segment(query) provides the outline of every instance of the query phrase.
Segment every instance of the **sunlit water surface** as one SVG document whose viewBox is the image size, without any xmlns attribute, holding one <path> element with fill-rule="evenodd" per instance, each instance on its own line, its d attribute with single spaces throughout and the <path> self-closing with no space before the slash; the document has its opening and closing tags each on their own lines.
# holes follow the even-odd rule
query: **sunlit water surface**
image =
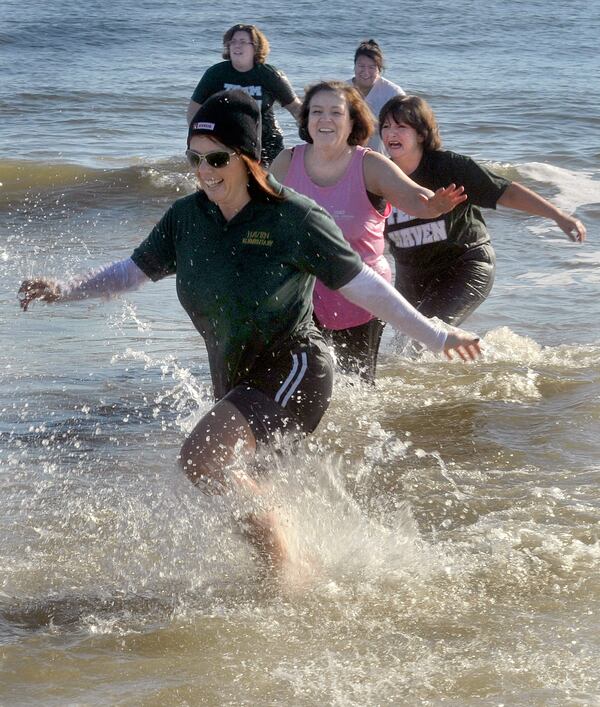
<svg viewBox="0 0 600 707">
<path fill-rule="evenodd" d="M 428 0 L 417 7 L 316 5 L 306 2 L 195 8 L 168 1 L 124 9 L 114 0 L 93 8 L 64 0 L 51 4 L 9 2 L 0 42 L 5 67 L 0 105 L 0 337 L 0 703 L 59 705 L 311 704 L 600 705 L 600 493 L 599 489 L 600 347 L 597 304 L 600 299 L 598 100 L 597 12 L 591 3 L 538 2 L 447 5 Z M 285 70 L 298 91 L 313 79 L 351 76 L 353 50 L 360 39 L 374 35 L 386 50 L 389 78 L 430 99 L 439 117 L 446 144 L 531 187 L 586 221 L 590 241 L 582 247 L 570 243 L 551 223 L 500 210 L 486 215 L 498 255 L 497 280 L 492 295 L 468 323 L 481 336 L 485 355 L 476 365 L 406 355 L 405 342 L 386 330 L 376 388 L 339 377 L 330 409 L 317 432 L 298 449 L 264 453 L 271 489 L 260 503 L 280 510 L 298 570 L 276 578 L 266 574 L 240 532 L 238 521 L 254 502 L 237 496 L 206 498 L 184 479 L 175 460 L 184 436 L 212 402 L 204 347 L 176 300 L 173 279 L 149 286 L 127 298 L 19 311 L 15 294 L 21 278 L 42 273 L 64 277 L 130 253 L 172 201 L 194 188 L 182 158 L 186 102 L 203 70 L 218 59 L 221 33 L 235 21 L 256 21 L 272 41 L 271 61 Z M 297 141 L 290 117 L 281 115 L 288 145 Z"/>
</svg>

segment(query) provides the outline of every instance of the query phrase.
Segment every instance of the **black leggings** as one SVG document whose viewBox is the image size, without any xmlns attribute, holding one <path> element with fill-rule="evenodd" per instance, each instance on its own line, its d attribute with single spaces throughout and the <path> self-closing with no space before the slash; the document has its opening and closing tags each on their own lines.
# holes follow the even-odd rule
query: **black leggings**
<svg viewBox="0 0 600 707">
<path fill-rule="evenodd" d="M 458 326 L 487 298 L 493 286 L 495 271 L 495 256 L 492 246 L 482 245 L 469 251 L 446 267 L 424 270 L 396 263 L 395 287 L 420 313 L 427 317 L 435 316 L 449 324 Z"/>
<path fill-rule="evenodd" d="M 368 383 L 373 384 L 375 379 L 377 358 L 382 335 L 385 323 L 378 319 L 372 319 L 365 324 L 346 329 L 337 330 L 327 329 L 317 323 L 326 341 L 333 349 L 335 353 L 337 366 L 343 373 L 357 374 Z"/>
</svg>

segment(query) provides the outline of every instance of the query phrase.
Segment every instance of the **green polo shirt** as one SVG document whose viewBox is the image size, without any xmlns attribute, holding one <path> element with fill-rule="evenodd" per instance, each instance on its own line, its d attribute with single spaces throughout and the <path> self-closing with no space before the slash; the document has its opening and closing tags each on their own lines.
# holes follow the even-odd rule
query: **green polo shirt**
<svg viewBox="0 0 600 707">
<path fill-rule="evenodd" d="M 284 187 L 285 200 L 281 202 L 253 200 L 227 223 L 219 208 L 200 191 L 176 201 L 164 215 L 145 241 L 133 252 L 132 259 L 152 280 L 157 280 L 175 273 L 179 300 L 206 343 L 215 395 L 219 400 L 244 377 L 262 354 L 274 351 L 302 338 L 318 339 L 319 335 L 312 322 L 312 296 L 315 278 L 319 278 L 328 288 L 337 289 L 346 284 L 360 272 L 363 262 L 347 243 L 331 217 L 311 199 Z"/>
</svg>

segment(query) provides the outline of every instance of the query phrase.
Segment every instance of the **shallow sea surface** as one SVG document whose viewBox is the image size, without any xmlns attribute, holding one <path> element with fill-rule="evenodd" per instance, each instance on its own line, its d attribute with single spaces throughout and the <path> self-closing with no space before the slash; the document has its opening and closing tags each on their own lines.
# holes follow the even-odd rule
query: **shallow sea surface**
<svg viewBox="0 0 600 707">
<path fill-rule="evenodd" d="M 3 0 L 0 30 L 0 637 L 0 704 L 13 705 L 385 705 L 600 705 L 600 332 L 598 322 L 600 294 L 600 77 L 598 4 L 591 2 L 390 3 L 231 2 L 225 7 L 144 0 L 136 5 L 113 0 L 100 4 Z M 502 174 L 520 181 L 581 218 L 588 227 L 588 243 L 572 245 L 552 223 L 500 209 L 486 214 L 499 262 L 493 294 L 468 322 L 482 337 L 485 356 L 470 366 L 426 354 L 411 358 L 391 330 L 385 333 L 377 386 L 373 389 L 338 377 L 332 405 L 316 434 L 296 452 L 265 458 L 273 488 L 265 502 L 280 508 L 294 553 L 306 563 L 304 576 L 268 577 L 241 536 L 235 518 L 247 510 L 248 499 L 203 497 L 183 478 L 175 460 L 183 438 L 212 401 L 204 345 L 177 302 L 172 278 L 120 299 L 18 310 L 18 282 L 33 274 L 66 277 L 131 253 L 172 201 L 195 188 L 183 160 L 186 103 L 203 71 L 219 59 L 222 33 L 237 21 L 258 23 L 272 42 L 269 60 L 287 74 L 299 94 L 314 79 L 351 77 L 353 52 L 360 39 L 375 37 L 385 49 L 388 78 L 432 102 L 446 147 L 472 156 Z M 291 117 L 277 112 L 289 146 L 297 141 Z"/>
</svg>

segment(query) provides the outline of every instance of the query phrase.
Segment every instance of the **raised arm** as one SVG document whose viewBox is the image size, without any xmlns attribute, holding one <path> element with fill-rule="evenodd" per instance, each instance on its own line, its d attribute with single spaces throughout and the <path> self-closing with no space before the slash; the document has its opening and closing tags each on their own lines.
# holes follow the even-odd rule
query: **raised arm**
<svg viewBox="0 0 600 707">
<path fill-rule="evenodd" d="M 366 187 L 368 191 L 381 196 L 394 206 L 411 215 L 423 218 L 435 218 L 451 210 L 460 203 L 467 199 L 463 187 L 451 184 L 444 188 L 438 189 L 435 193 L 411 180 L 401 169 L 390 160 L 377 152 L 372 151 L 366 155 L 363 163 Z"/>
<path fill-rule="evenodd" d="M 47 278 L 41 278 L 27 279 L 23 281 L 18 291 L 21 308 L 26 311 L 32 301 L 38 300 L 50 303 L 72 301 L 97 297 L 108 297 L 128 291 L 133 291 L 151 279 L 129 258 L 112 263 L 67 281 L 60 281 Z"/>
<path fill-rule="evenodd" d="M 497 203 L 502 206 L 525 212 L 531 215 L 539 216 L 553 220 L 568 236 L 572 241 L 583 243 L 586 238 L 586 228 L 581 221 L 567 214 L 533 191 L 516 182 L 512 182 L 506 189 Z"/>
<path fill-rule="evenodd" d="M 338 290 L 348 299 L 381 319 L 388 322 L 402 333 L 421 342 L 434 351 L 443 351 L 450 360 L 454 351 L 464 361 L 477 359 L 481 352 L 478 336 L 453 327 L 448 331 L 421 314 L 383 278 L 365 264 L 361 270 L 352 280 Z"/>
</svg>

